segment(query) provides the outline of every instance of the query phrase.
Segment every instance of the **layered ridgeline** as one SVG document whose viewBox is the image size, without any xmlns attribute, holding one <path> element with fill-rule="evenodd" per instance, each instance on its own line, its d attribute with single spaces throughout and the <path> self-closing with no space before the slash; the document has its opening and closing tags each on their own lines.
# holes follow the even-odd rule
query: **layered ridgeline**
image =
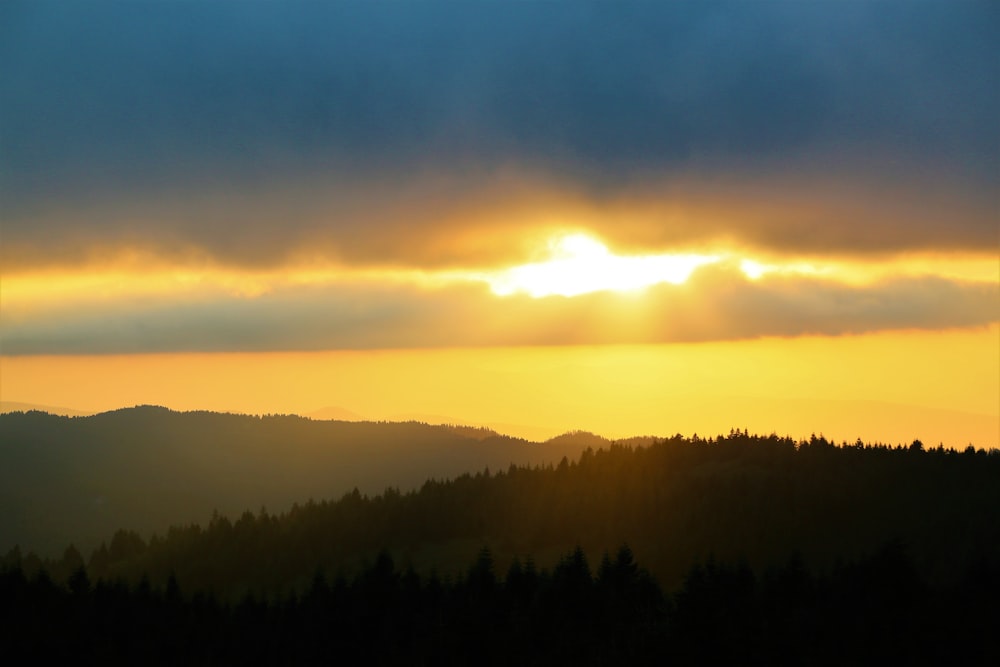
<svg viewBox="0 0 1000 667">
<path fill-rule="evenodd" d="M 0 558 L 0 619 L 10 650 L 59 660 L 100 659 L 121 664 L 326 664 L 363 661 L 378 664 L 894 664 L 997 664 L 1000 581 L 1000 451 L 925 449 L 918 441 L 905 447 L 834 445 L 819 437 L 804 442 L 735 432 L 715 439 L 682 438 L 601 446 L 553 465 L 515 465 L 424 483 L 418 490 L 367 495 L 354 490 L 335 500 L 307 501 L 284 512 L 248 511 L 232 516 L 217 514 L 206 525 L 180 524 L 147 540 L 133 530 L 119 530 L 86 556 L 73 546 L 50 560 L 14 548 Z M 251 424 L 239 442 L 249 452 L 267 439 L 252 433 L 284 422 L 308 430 L 307 421 L 188 415 L 189 424 Z M 103 419 L 165 415 L 160 427 L 182 416 L 136 410 Z M 177 462 L 161 471 L 160 484 L 181 486 L 185 477 L 171 478 Z M 182 431 L 151 432 L 148 440 L 163 444 Z M 60 424 L 40 415 L 22 415 L 17 423 Z M 399 433 L 423 433 L 417 425 L 385 425 Z M 222 435 L 198 435 L 201 447 Z"/>
<path fill-rule="evenodd" d="M 354 489 L 371 496 L 390 487 L 404 491 L 417 488 L 427 479 L 446 479 L 471 471 L 560 462 L 564 456 L 577 457 L 587 447 L 607 442 L 587 433 L 569 434 L 541 444 L 504 436 L 485 429 L 406 423 L 316 421 L 294 416 L 254 416 L 200 412 L 177 413 L 160 407 L 143 406 L 84 417 L 62 417 L 35 411 L 0 414 L 0 554 L 15 546 L 49 556 L 61 554 L 70 542 L 86 554 L 121 527 L 133 530 L 148 539 L 153 532 L 164 533 L 170 526 L 207 521 L 214 511 L 223 516 L 239 516 L 245 509 L 287 511 L 296 502 L 337 497 Z"/>
<path fill-rule="evenodd" d="M 68 548 L 62 557 L 43 563 L 20 552 L 8 554 L 8 563 L 22 558 L 28 571 L 44 566 L 59 580 L 85 564 L 90 578 L 137 580 L 144 576 L 161 587 L 172 574 L 185 590 L 210 590 L 232 600 L 249 593 L 271 597 L 307 587 L 315 573 L 351 576 L 387 552 L 401 568 L 447 577 L 463 573 L 481 548 L 488 547 L 501 572 L 518 558 L 549 565 L 577 547 L 592 563 L 626 543 L 665 589 L 677 587 L 692 564 L 710 557 L 729 563 L 743 562 L 756 573 L 799 556 L 818 572 L 873 555 L 890 543 L 902 546 L 922 580 L 947 585 L 977 562 L 1000 563 L 1000 451 L 925 449 L 918 441 L 906 447 L 862 444 L 835 446 L 819 436 L 803 442 L 736 432 L 713 439 L 675 437 L 650 444 L 620 444 L 585 451 L 578 459 L 551 465 L 512 465 L 443 481 L 426 480 L 418 490 L 402 493 L 392 488 L 374 497 L 355 490 L 336 499 L 303 502 L 282 513 L 253 510 L 230 516 L 217 514 L 206 524 L 178 525 L 148 541 L 131 530 L 119 530 L 89 554 Z M 171 479 L 164 470 L 161 484 L 184 484 L 184 476 Z M 242 441 L 247 448 L 258 442 L 248 430 Z M 271 470 L 264 479 L 246 480 L 261 485 L 281 470 Z M 212 424 L 214 416 L 189 416 Z M 242 422 L 235 423 L 265 425 L 268 420 Z"/>
</svg>

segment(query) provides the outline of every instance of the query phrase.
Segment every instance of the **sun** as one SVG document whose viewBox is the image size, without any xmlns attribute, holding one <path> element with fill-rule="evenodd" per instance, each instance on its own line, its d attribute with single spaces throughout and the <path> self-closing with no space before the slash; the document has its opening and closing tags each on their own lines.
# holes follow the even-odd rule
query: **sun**
<svg viewBox="0 0 1000 667">
<path fill-rule="evenodd" d="M 632 256 L 616 256 L 601 242 L 585 234 L 575 233 L 555 238 L 549 245 L 551 257 L 545 261 L 512 267 L 489 278 L 491 290 L 499 296 L 508 296 L 517 293 L 524 293 L 536 298 L 555 295 L 569 297 L 600 291 L 632 291 L 660 283 L 683 284 L 695 269 L 702 265 L 718 261 L 719 256 L 694 254 L 671 254 Z"/>
</svg>

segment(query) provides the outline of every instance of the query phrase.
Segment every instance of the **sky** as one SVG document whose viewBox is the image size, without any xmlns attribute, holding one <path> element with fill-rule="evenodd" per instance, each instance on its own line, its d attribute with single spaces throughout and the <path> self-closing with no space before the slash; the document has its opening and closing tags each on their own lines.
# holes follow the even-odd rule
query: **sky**
<svg viewBox="0 0 1000 667">
<path fill-rule="evenodd" d="M 372 419 L 408 415 L 505 426 L 526 435 L 586 427 L 613 436 L 746 427 L 801 436 L 813 429 L 872 440 L 935 439 L 954 445 L 1000 446 L 1000 10 L 992 2 L 469 2 L 3 2 L 0 17 L 0 399 L 92 411 L 150 402 L 186 409 L 308 413 L 332 405 Z"/>
</svg>

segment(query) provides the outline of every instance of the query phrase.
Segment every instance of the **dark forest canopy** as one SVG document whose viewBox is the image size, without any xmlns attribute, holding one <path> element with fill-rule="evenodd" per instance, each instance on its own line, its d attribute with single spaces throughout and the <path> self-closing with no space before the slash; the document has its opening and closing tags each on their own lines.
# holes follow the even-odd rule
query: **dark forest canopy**
<svg viewBox="0 0 1000 667">
<path fill-rule="evenodd" d="M 449 481 L 426 480 L 419 489 L 404 493 L 392 487 L 375 496 L 352 490 L 337 500 L 308 501 L 285 512 L 247 511 L 235 518 L 216 513 L 207 525 L 177 525 L 149 540 L 123 528 L 86 556 L 74 547 L 46 563 L 35 557 L 22 557 L 28 572 L 45 567 L 59 580 L 85 564 L 91 577 L 137 581 L 143 574 L 161 585 L 172 573 L 185 589 L 210 590 L 230 598 L 250 594 L 271 596 L 306 587 L 316 571 L 350 576 L 385 550 L 403 566 L 448 577 L 463 570 L 481 547 L 488 545 L 501 569 L 517 558 L 531 557 L 544 564 L 579 546 L 593 561 L 605 551 L 627 543 L 663 586 L 676 587 L 693 562 L 712 556 L 731 562 L 742 561 L 756 571 L 799 554 L 820 571 L 872 553 L 892 539 L 904 545 L 919 575 L 931 582 L 947 582 L 977 557 L 996 562 L 1000 545 L 1000 451 L 925 449 L 919 441 L 905 447 L 861 444 L 835 446 L 819 436 L 806 441 L 736 432 L 710 439 L 675 437 L 646 446 L 619 445 L 587 450 L 576 460 L 538 466 L 516 466 L 461 475 Z M 11 552 L 7 560 L 22 559 L 21 552 Z"/>
<path fill-rule="evenodd" d="M 757 664 L 777 665 L 996 664 L 1000 656 L 1000 610 L 995 603 L 1000 591 L 1000 566 L 983 560 L 972 563 L 949 585 L 930 586 L 918 576 L 900 543 L 890 542 L 869 557 L 837 565 L 829 574 L 813 575 L 796 556 L 757 575 L 744 564 L 726 564 L 711 560 L 693 565 L 674 594 L 665 594 L 625 545 L 593 567 L 580 547 L 565 555 L 550 569 L 540 569 L 531 561 L 514 560 L 505 574 L 497 569 L 490 550 L 482 549 L 470 567 L 453 580 L 398 567 L 386 551 L 351 577 L 328 578 L 318 571 L 301 594 L 269 600 L 247 595 L 235 603 L 223 603 L 209 593 L 184 591 L 174 577 L 155 588 L 145 578 L 136 583 L 92 581 L 81 567 L 60 587 L 42 571 L 28 578 L 17 564 L 0 567 L 0 618 L 8 654 L 86 664 L 98 659 L 104 664 L 283 664 L 518 665 Z"/>
<path fill-rule="evenodd" d="M 247 513 L 234 522 L 217 515 L 207 527 L 179 527 L 149 541 L 123 529 L 86 559 L 71 546 L 61 559 L 46 562 L 13 549 L 0 563 L 0 618 L 12 650 L 66 660 L 100 658 L 114 662 L 230 664 L 328 664 L 333 661 L 415 664 L 717 664 L 995 664 L 1000 655 L 996 599 L 1000 592 L 1000 455 L 996 452 L 866 446 L 835 447 L 820 437 L 801 442 L 734 432 L 718 439 L 674 438 L 645 447 L 618 446 L 586 452 L 578 461 L 465 475 L 405 494 L 393 490 L 371 497 L 353 491 L 337 501 L 311 502 L 283 514 Z M 466 557 L 474 543 L 496 545 Z M 607 548 L 625 536 L 631 547 Z M 587 553 L 604 544 L 599 561 Z"/>
<path fill-rule="evenodd" d="M 335 660 L 387 664 L 635 664 L 888 664 L 995 664 L 1000 655 L 996 599 L 1000 592 L 1000 450 L 926 448 L 918 440 L 906 446 L 833 444 L 816 435 L 805 441 L 733 431 L 717 438 L 682 437 L 603 444 L 588 448 L 579 457 L 552 463 L 502 466 L 448 479 L 430 479 L 407 493 L 393 487 L 372 495 L 354 489 L 335 500 L 305 501 L 284 512 L 246 511 L 237 517 L 216 513 L 206 525 L 178 524 L 150 538 L 123 526 L 86 554 L 70 544 L 59 558 L 46 559 L 15 547 L 0 559 L 0 619 L 13 649 L 63 660 L 101 658 L 115 663 L 326 664 Z M 309 430 L 306 419 L 188 415 L 200 423 L 289 424 Z M 30 414 L 13 417 L 19 424 L 89 423 Z M 155 415 L 177 418 L 167 411 L 146 409 L 103 416 L 110 421 Z M 388 424 L 404 435 L 432 427 Z M 453 437 L 495 438 L 493 434 L 452 432 Z"/>
</svg>

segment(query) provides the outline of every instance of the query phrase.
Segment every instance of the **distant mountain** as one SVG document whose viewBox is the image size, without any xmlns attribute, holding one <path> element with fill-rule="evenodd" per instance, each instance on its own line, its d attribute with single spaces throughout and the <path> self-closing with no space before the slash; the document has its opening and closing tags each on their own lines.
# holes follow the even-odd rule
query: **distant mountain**
<svg viewBox="0 0 1000 667">
<path fill-rule="evenodd" d="M 67 417 L 35 412 L 0 414 L 0 551 L 18 545 L 44 553 L 60 552 L 70 541 L 86 552 L 120 527 L 146 534 L 165 531 L 169 525 L 205 521 L 215 510 L 227 516 L 266 506 L 270 511 L 285 511 L 295 502 L 337 497 L 355 488 L 372 495 L 393 486 L 403 491 L 419 487 L 425 480 L 452 478 L 467 472 L 560 462 L 563 457 L 576 458 L 591 440 L 570 436 L 545 444 L 500 435 L 486 429 L 408 423 L 316 421 L 297 416 L 253 416 L 204 412 L 175 412 L 161 407 L 143 406 L 83 417 Z"/>
<path fill-rule="evenodd" d="M 585 431 L 575 431 L 559 435 L 545 441 L 548 444 L 567 444 L 571 443 L 578 444 L 583 444 L 585 448 L 590 447 L 596 449 L 609 447 L 611 441 L 601 436 Z"/>
<path fill-rule="evenodd" d="M 352 411 L 336 406 L 328 406 L 318 410 L 302 415 L 311 419 L 318 420 L 358 421 L 365 421 L 364 417 Z"/>
<path fill-rule="evenodd" d="M 504 434 L 512 435 L 518 438 L 539 442 L 545 441 L 551 437 L 553 432 L 552 428 L 506 423 L 470 423 L 447 416 L 424 413 L 398 413 L 377 421 L 410 422 L 418 422 L 433 425 L 447 425 L 480 440 L 484 431 L 495 435 Z M 312 412 L 302 413 L 305 417 L 318 420 L 360 421 L 376 421 L 342 407 L 328 406 Z"/>
<path fill-rule="evenodd" d="M 0 401 L 0 413 L 38 411 L 61 416 L 86 416 L 94 413 L 56 406 L 45 405 L 10 401 Z"/>
</svg>

